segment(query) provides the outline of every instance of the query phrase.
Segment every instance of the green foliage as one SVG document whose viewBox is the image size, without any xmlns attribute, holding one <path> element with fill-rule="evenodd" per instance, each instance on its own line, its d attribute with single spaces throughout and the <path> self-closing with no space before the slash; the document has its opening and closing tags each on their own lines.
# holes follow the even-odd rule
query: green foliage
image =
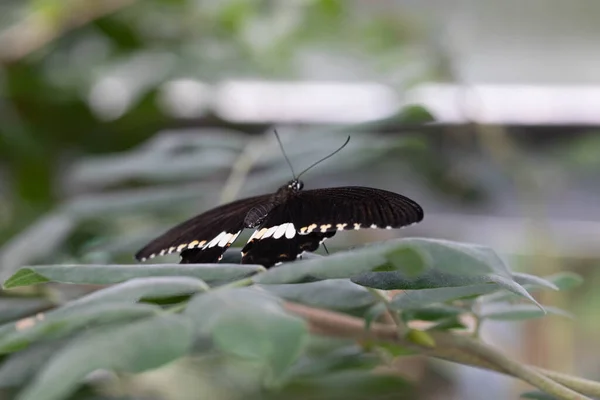
<svg viewBox="0 0 600 400">
<path fill-rule="evenodd" d="M 229 265 L 155 265 L 150 268 L 112 265 L 78 266 L 31 266 L 20 269 L 4 283 L 6 287 L 23 287 L 47 282 L 116 283 L 69 302 L 51 311 L 0 327 L 0 352 L 11 355 L 0 369 L 0 385 L 22 387 L 18 399 L 59 399 L 74 392 L 88 373 L 100 368 L 121 372 L 139 372 L 159 367 L 182 357 L 196 357 L 217 352 L 227 358 L 245 360 L 255 366 L 259 386 L 270 396 L 286 393 L 292 396 L 315 391 L 332 394 L 343 391 L 342 380 L 354 377 L 346 383 L 349 392 L 378 386 L 410 393 L 405 381 L 368 373 L 376 364 L 378 352 L 389 354 L 390 343 L 371 341 L 364 349 L 340 340 L 329 342 L 320 350 L 314 349 L 319 337 L 309 334 L 307 322 L 284 307 L 286 301 L 350 315 L 364 315 L 365 324 L 372 326 L 385 311 L 397 314 L 399 323 L 421 321 L 430 323 L 428 330 L 409 329 L 404 336 L 408 342 L 422 349 L 435 349 L 437 340 L 428 331 L 447 332 L 465 328 L 458 318 L 463 314 L 475 314 L 482 322 L 489 319 L 518 320 L 541 317 L 545 313 L 533 304 L 509 304 L 500 296 L 496 302 L 485 297 L 497 293 L 517 293 L 525 302 L 532 299 L 517 279 L 539 288 L 555 288 L 554 282 L 568 282 L 565 276 L 554 277 L 551 281 L 511 272 L 489 248 L 461 243 L 417 238 L 405 238 L 294 262 L 270 269 Z M 384 293 L 364 286 L 369 282 L 379 282 L 378 274 L 386 274 L 386 281 L 411 288 L 386 301 Z M 174 298 L 181 295 L 187 296 L 167 306 L 138 303 L 144 299 Z M 490 311 L 480 310 L 476 306 L 490 303 L 498 308 Z M 32 361 L 41 354 L 47 355 L 47 361 L 38 365 Z M 121 275 L 115 273 L 120 267 L 125 270 Z M 366 273 L 370 279 L 358 279 Z M 548 306 L 548 312 L 559 312 Z M 408 353 L 392 351 L 399 356 Z"/>
</svg>

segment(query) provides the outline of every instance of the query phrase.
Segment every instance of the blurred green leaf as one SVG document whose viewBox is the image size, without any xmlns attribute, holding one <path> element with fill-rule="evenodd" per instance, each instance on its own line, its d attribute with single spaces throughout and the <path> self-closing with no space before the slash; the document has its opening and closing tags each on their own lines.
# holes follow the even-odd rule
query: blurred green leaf
<svg viewBox="0 0 600 400">
<path fill-rule="evenodd" d="M 75 340 L 50 359 L 32 383 L 18 396 L 18 400 L 59 400 L 75 390 L 81 380 L 91 372 L 100 369 L 130 372 L 140 372 L 159 367 L 184 355 L 190 348 L 193 336 L 192 325 L 188 319 L 179 315 L 163 315 L 149 319 L 132 323 L 125 326 L 95 330 Z"/>
<path fill-rule="evenodd" d="M 378 277 L 377 273 L 356 276 L 362 273 L 384 268 L 391 269 L 414 271 L 415 265 L 407 265 L 407 258 L 403 257 L 401 261 L 396 256 L 397 252 L 407 248 L 415 252 L 410 258 L 413 262 L 417 262 L 420 269 L 423 258 L 431 267 L 449 274 L 472 276 L 494 273 L 502 277 L 511 277 L 509 270 L 493 251 L 487 247 L 440 240 L 415 238 L 405 238 L 381 243 L 368 245 L 358 249 L 336 253 L 330 256 L 317 259 L 290 263 L 271 269 L 264 273 L 254 277 L 255 283 L 290 283 L 301 282 L 307 279 L 325 279 L 354 277 L 354 283 L 364 284 L 363 277 Z M 399 263 L 395 264 L 388 259 L 388 255 Z M 422 256 L 414 257 L 415 253 Z"/>
<path fill-rule="evenodd" d="M 53 305 L 49 300 L 42 298 L 12 297 L 0 297 L 0 324 L 4 323 L 33 314 L 39 311 L 49 308 Z"/>
<path fill-rule="evenodd" d="M 264 285 L 260 285 L 259 287 L 282 298 L 287 300 L 320 308 L 336 310 L 349 310 L 368 306 L 373 304 L 377 301 L 373 295 L 365 288 L 355 284 L 346 279 L 331 279 L 329 280 L 300 284 Z"/>
<path fill-rule="evenodd" d="M 437 306 L 429 306 L 420 308 L 416 308 L 404 310 L 401 315 L 404 321 L 416 320 L 429 321 L 436 321 L 448 318 L 449 317 L 455 317 L 466 312 L 466 310 L 461 308 L 444 305 L 439 305 Z"/>
<path fill-rule="evenodd" d="M 374 322 L 382 315 L 387 311 L 387 306 L 384 302 L 379 302 L 368 309 L 364 316 L 365 322 L 365 330 L 369 330 L 370 326 Z"/>
<path fill-rule="evenodd" d="M 192 264 L 188 265 L 176 264 L 118 265 L 82 265 L 43 265 L 23 267 L 4 283 L 4 288 L 11 288 L 32 285 L 47 282 L 98 284 L 112 284 L 122 282 L 134 278 L 161 276 L 186 276 L 198 278 L 210 283 L 215 282 L 224 282 L 244 278 L 260 271 L 264 271 L 264 267 L 255 265 L 205 264 Z"/>
<path fill-rule="evenodd" d="M 424 331 L 411 329 L 406 333 L 406 338 L 412 342 L 420 346 L 427 347 L 435 347 L 435 341 L 431 335 Z"/>
<path fill-rule="evenodd" d="M 392 118 L 397 122 L 404 124 L 422 124 L 426 123 L 435 122 L 435 118 L 427 109 L 422 106 L 418 105 L 408 105 L 403 108 L 399 115 Z"/>
<path fill-rule="evenodd" d="M 42 365 L 41 361 L 49 359 L 53 354 L 59 351 L 69 340 L 52 340 L 35 344 L 24 350 L 10 355 L 4 363 L 0 367 L 0 387 L 4 388 L 21 386 L 35 375 Z"/>
<path fill-rule="evenodd" d="M 397 249 L 390 252 L 386 253 L 386 257 L 395 268 L 404 272 L 408 276 L 416 276 L 423 273 L 430 265 L 430 260 L 428 260 L 425 254 L 421 254 L 419 250 L 408 247 Z"/>
<path fill-rule="evenodd" d="M 438 320 L 435 324 L 431 326 L 426 329 L 427 331 L 442 330 L 463 329 L 467 328 L 460 320 L 457 316 L 452 316 Z"/>
<path fill-rule="evenodd" d="M 0 354 L 16 351 L 42 339 L 54 339 L 66 336 L 91 324 L 101 324 L 118 321 L 129 321 L 154 315 L 160 311 L 159 307 L 146 304 L 133 304 L 122 302 L 111 301 L 106 302 L 67 307 L 48 312 L 41 317 L 34 317 L 11 324 L 0 327 Z"/>
<path fill-rule="evenodd" d="M 400 399 L 414 399 L 415 395 L 410 385 L 403 379 L 399 377 L 363 371 L 354 371 L 350 370 L 327 374 L 323 376 L 293 380 L 287 384 L 284 390 L 267 396 L 268 400 L 273 400 L 282 398 L 296 400 L 304 399 L 319 400 L 337 399 L 354 400 L 364 400 L 366 395 L 370 399 L 385 399 L 389 398 Z"/>
<path fill-rule="evenodd" d="M 178 277 L 174 276 L 166 276 L 162 277 L 155 277 L 137 278 L 99 290 L 73 301 L 62 307 L 63 309 L 84 304 L 96 303 L 110 301 L 136 302 L 143 298 L 166 298 L 175 296 L 192 294 L 208 290 L 210 288 L 201 280 L 194 278 L 182 276 Z"/>
<path fill-rule="evenodd" d="M 401 293 L 395 296 L 390 305 L 395 309 L 401 310 L 418 309 L 431 304 L 448 302 L 454 300 L 472 297 L 498 290 L 498 286 L 493 284 L 482 284 L 476 285 L 454 287 L 429 289 L 425 289 Z"/>
<path fill-rule="evenodd" d="M 521 394 L 520 398 L 526 399 L 543 400 L 559 400 L 555 397 L 540 391 L 530 391 Z"/>
<path fill-rule="evenodd" d="M 549 288 L 561 290 L 568 290 L 581 284 L 583 280 L 579 275 L 569 272 L 562 272 L 542 278 L 544 282 L 540 282 L 537 278 L 533 280 L 529 279 L 519 279 L 517 274 L 517 281 L 528 282 L 523 284 L 524 288 L 529 291 L 535 291 L 544 288 Z M 508 293 L 504 291 L 490 294 L 482 297 L 482 301 L 486 303 L 501 302 L 515 302 L 520 300 L 520 296 L 512 292 Z M 547 283 L 551 283 L 550 287 Z"/>
<path fill-rule="evenodd" d="M 537 286 L 554 290 L 559 290 L 559 287 L 555 285 L 552 281 L 534 275 L 523 273 L 517 272 L 513 272 L 512 274 L 515 281 L 522 285 Z"/>
<path fill-rule="evenodd" d="M 277 385 L 290 366 L 298 357 L 308 338 L 306 323 L 300 318 L 287 314 L 281 306 L 281 301 L 271 295 L 254 288 L 241 288 L 239 289 L 215 290 L 195 297 L 190 301 L 184 314 L 190 316 L 196 324 L 199 333 L 210 335 L 221 351 L 240 357 L 258 361 L 267 367 L 267 373 L 264 380 L 267 385 Z"/>
<path fill-rule="evenodd" d="M 500 320 L 504 320 L 508 321 L 513 320 L 523 320 L 543 317 L 547 315 L 548 313 L 572 318 L 572 315 L 568 312 L 555 307 L 547 306 L 544 307 L 545 312 L 534 305 L 528 304 L 502 304 L 500 305 L 496 305 L 490 310 L 485 311 L 479 314 L 480 319 Z"/>
</svg>

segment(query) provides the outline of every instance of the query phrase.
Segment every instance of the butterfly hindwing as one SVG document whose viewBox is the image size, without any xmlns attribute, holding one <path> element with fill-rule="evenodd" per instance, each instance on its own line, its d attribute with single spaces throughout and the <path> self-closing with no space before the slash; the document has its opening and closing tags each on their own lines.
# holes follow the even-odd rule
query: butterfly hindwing
<svg viewBox="0 0 600 400">
<path fill-rule="evenodd" d="M 244 227 L 244 219 L 249 210 L 256 206 L 269 200 L 270 195 L 263 195 L 240 200 L 217 207 L 182 223 L 171 229 L 148 244 L 135 255 L 136 259 L 142 261 L 158 256 L 180 251 L 182 258 L 181 263 L 215 263 L 220 260 L 224 252 L 237 237 Z"/>
<path fill-rule="evenodd" d="M 259 264 L 269 267 L 279 262 L 295 260 L 300 254 L 306 251 L 312 252 L 318 249 L 319 246 L 325 239 L 333 236 L 336 232 L 326 232 L 324 233 L 316 232 L 306 235 L 300 235 L 294 223 L 289 216 L 289 211 L 286 202 L 274 208 L 259 229 L 256 230 L 242 250 L 242 263 L 251 264 Z"/>
<path fill-rule="evenodd" d="M 423 210 L 417 203 L 404 196 L 384 190 L 364 187 L 339 187 L 335 188 L 318 189 L 299 192 L 289 199 L 287 206 L 290 217 L 301 235 L 317 232 L 328 232 L 340 230 L 357 230 L 363 228 L 375 228 L 388 229 L 404 227 L 418 222 L 423 219 Z"/>
</svg>

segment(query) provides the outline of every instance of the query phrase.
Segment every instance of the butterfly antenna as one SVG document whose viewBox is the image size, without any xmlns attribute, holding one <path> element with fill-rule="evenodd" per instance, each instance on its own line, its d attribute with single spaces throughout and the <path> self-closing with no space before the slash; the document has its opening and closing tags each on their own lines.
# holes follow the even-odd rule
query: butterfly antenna
<svg viewBox="0 0 600 400">
<path fill-rule="evenodd" d="M 292 165 L 284 149 L 283 145 L 281 141 L 278 133 L 277 130 L 273 130 L 281 150 L 284 156 L 284 157 L 288 164 L 292 172 L 294 179 L 297 179 Z"/>
<path fill-rule="evenodd" d="M 343 145 L 339 148 L 330 154 L 314 163 L 300 173 L 297 177 L 297 179 L 299 179 L 301 175 L 302 175 L 315 166 L 331 157 L 340 151 L 348 144 L 350 140 L 350 136 L 348 136 L 348 137 Z"/>
</svg>

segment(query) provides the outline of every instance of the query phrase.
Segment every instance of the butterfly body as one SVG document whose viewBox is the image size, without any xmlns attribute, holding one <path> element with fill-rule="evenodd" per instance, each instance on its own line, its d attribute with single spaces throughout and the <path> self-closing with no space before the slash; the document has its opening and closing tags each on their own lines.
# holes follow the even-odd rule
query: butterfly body
<svg viewBox="0 0 600 400">
<path fill-rule="evenodd" d="M 325 239 L 332 237 L 339 230 L 357 230 L 363 228 L 398 228 L 422 221 L 423 211 L 417 203 L 402 195 L 378 189 L 356 186 L 309 190 L 303 191 L 303 183 L 297 179 L 293 179 L 272 194 L 252 197 L 235 201 L 205 212 L 173 228 L 151 242 L 135 255 L 140 261 L 174 252 L 181 252 L 181 263 L 217 263 L 225 251 L 245 228 L 256 229 L 242 250 L 242 263 L 259 264 L 269 267 L 281 262 L 294 260 L 305 251 L 314 252 Z"/>
</svg>

